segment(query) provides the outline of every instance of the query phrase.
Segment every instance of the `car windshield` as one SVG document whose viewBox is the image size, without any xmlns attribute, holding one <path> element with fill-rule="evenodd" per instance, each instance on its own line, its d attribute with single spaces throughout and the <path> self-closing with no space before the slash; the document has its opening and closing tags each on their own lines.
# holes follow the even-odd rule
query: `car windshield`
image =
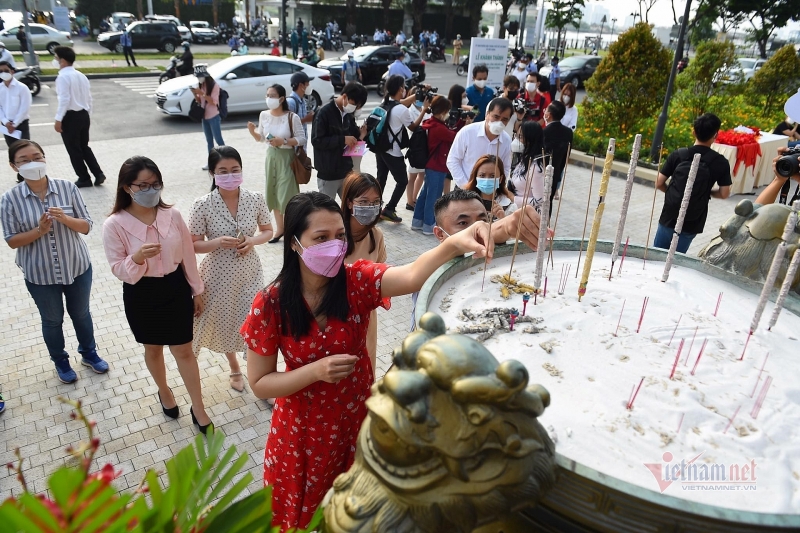
<svg viewBox="0 0 800 533">
<path fill-rule="evenodd" d="M 560 68 L 577 68 L 582 67 L 586 60 L 581 58 L 573 57 L 569 57 L 560 62 L 559 65 Z"/>
<path fill-rule="evenodd" d="M 754 68 L 755 62 L 755 60 L 749 59 L 739 59 L 738 62 L 742 69 L 750 69 Z"/>
</svg>

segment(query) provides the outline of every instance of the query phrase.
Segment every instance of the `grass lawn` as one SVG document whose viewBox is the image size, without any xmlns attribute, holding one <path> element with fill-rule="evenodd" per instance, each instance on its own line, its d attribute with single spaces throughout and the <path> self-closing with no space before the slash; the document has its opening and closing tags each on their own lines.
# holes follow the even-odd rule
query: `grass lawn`
<svg viewBox="0 0 800 533">
<path fill-rule="evenodd" d="M 104 60 L 115 60 L 124 59 L 124 55 L 109 52 L 100 54 L 78 54 L 75 61 Z M 162 52 L 145 52 L 134 50 L 134 54 L 137 59 L 168 60 L 176 54 L 170 54 Z M 231 56 L 230 54 L 224 53 L 198 53 L 193 55 L 195 59 L 223 59 Z M 22 54 L 17 52 L 11 52 L 16 60 L 22 61 Z M 53 58 L 49 55 L 44 57 Z"/>
<path fill-rule="evenodd" d="M 127 66 L 123 67 L 101 67 L 81 68 L 80 71 L 85 74 L 98 73 L 125 73 L 144 72 L 148 72 L 152 69 L 144 67 L 130 67 Z M 54 76 L 58 74 L 58 70 L 50 68 L 40 70 L 42 76 Z"/>
</svg>

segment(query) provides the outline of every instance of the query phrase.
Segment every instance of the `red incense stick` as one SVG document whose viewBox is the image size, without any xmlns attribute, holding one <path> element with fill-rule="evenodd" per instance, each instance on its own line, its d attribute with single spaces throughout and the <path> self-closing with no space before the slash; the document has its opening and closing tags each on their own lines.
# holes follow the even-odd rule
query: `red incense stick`
<svg viewBox="0 0 800 533">
<path fill-rule="evenodd" d="M 751 418 L 756 419 L 759 413 L 764 401 L 772 382 L 772 376 L 768 376 L 759 394 L 759 396 L 753 409 L 751 412 Z"/>
<path fill-rule="evenodd" d="M 643 303 L 642 311 L 641 312 L 640 317 L 637 328 L 636 333 L 639 333 L 641 326 L 645 313 L 647 305 L 649 301 L 649 297 L 645 297 Z"/>
<path fill-rule="evenodd" d="M 679 320 L 678 320 L 671 336 L 670 340 L 668 344 L 668 347 L 671 346 L 671 342 L 673 339 L 680 322 L 682 317 L 682 313 L 679 317 Z"/>
<path fill-rule="evenodd" d="M 625 259 L 629 243 L 629 235 L 626 239 L 626 242 L 624 247 L 623 252 L 618 271 L 618 275 L 621 274 L 622 267 Z"/>
<path fill-rule="evenodd" d="M 548 279 L 547 276 L 545 276 L 543 294 L 543 298 L 546 298 L 547 288 L 547 283 Z"/>
<path fill-rule="evenodd" d="M 743 360 L 749 341 L 754 331 L 750 330 L 747 337 L 742 354 L 739 360 L 739 361 Z"/>
<path fill-rule="evenodd" d="M 682 349 L 684 345 L 685 339 L 682 339 L 674 362 L 672 368 L 669 379 L 672 380 L 681 354 Z"/>
<path fill-rule="evenodd" d="M 626 300 L 627 299 L 623 300 L 623 304 L 618 321 L 617 327 L 616 327 L 614 335 L 616 337 L 618 333 L 618 329 L 620 325 L 621 319 L 623 314 L 626 301 Z"/>
<path fill-rule="evenodd" d="M 638 384 L 632 397 L 627 406 L 627 410 L 632 410 L 633 406 L 634 403 L 643 382 L 644 378 L 645 377 L 642 377 L 639 384 Z"/>
<path fill-rule="evenodd" d="M 691 375 L 695 375 L 695 372 L 703 353 L 706 345 L 707 339 L 704 339 L 701 349 L 698 355 L 697 359 L 691 372 Z"/>
<path fill-rule="evenodd" d="M 676 433 L 679 433 L 682 426 L 683 421 L 685 416 L 685 413 L 682 413 L 681 416 L 678 427 L 676 431 Z"/>
<path fill-rule="evenodd" d="M 689 356 L 691 352 L 699 326 L 696 326 L 696 328 L 693 335 L 692 340 L 690 344 L 689 349 L 687 353 L 687 357 L 684 365 L 685 367 L 688 363 Z"/>
<path fill-rule="evenodd" d="M 715 310 L 713 314 L 714 317 L 716 317 L 718 312 L 723 295 L 723 292 L 720 292 L 718 298 Z"/>
<path fill-rule="evenodd" d="M 761 377 L 766 364 L 767 360 L 769 356 L 769 352 L 768 352 L 765 357 L 764 361 L 758 375 L 756 383 L 755 382 L 753 390 L 751 393 L 750 397 L 751 399 L 754 395 Z"/>
<path fill-rule="evenodd" d="M 729 420 L 728 424 L 723 432 L 725 435 L 732 424 L 738 413 L 741 407 L 741 404 L 736 410 L 733 415 Z"/>
</svg>

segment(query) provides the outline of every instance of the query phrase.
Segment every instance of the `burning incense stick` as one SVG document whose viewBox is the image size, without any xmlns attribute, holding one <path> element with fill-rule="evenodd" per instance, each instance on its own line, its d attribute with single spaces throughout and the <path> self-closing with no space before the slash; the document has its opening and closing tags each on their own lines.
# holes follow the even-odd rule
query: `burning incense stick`
<svg viewBox="0 0 800 533">
<path fill-rule="evenodd" d="M 751 335 L 756 331 L 770 294 L 774 286 L 785 255 L 789 245 L 788 241 L 791 237 L 794 231 L 798 221 L 798 210 L 800 210 L 800 199 L 793 203 L 791 212 L 787 220 L 782 237 L 782 241 L 777 248 L 771 265 L 765 281 L 762 290 L 750 327 L 750 333 Z"/>
<path fill-rule="evenodd" d="M 626 407 L 627 407 L 628 410 L 632 410 L 635 400 L 642 385 L 644 378 L 645 377 L 642 377 L 631 398 Z"/>
<path fill-rule="evenodd" d="M 545 275 L 543 294 L 543 298 L 546 298 L 547 290 L 548 277 L 546 276 Z"/>
<path fill-rule="evenodd" d="M 759 413 L 767 394 L 773 380 L 772 376 L 768 376 L 765 381 L 764 385 L 761 390 L 751 413 L 751 417 L 756 420 Z"/>
<path fill-rule="evenodd" d="M 559 197 L 559 202 L 553 227 L 553 232 L 555 235 L 559 218 L 560 210 L 563 200 L 564 194 L 566 190 L 567 169 L 568 169 L 571 152 L 571 143 L 569 143 L 568 148 L 565 165 L 563 172 L 563 179 L 561 184 L 562 188 L 562 191 Z M 553 257 L 553 251 L 552 240 L 551 243 L 548 260 L 549 260 L 551 266 L 554 268 Z"/>
<path fill-rule="evenodd" d="M 613 269 L 617 258 L 626 221 L 627 214 L 630 202 L 635 175 L 636 167 L 637 167 L 642 138 L 641 134 L 637 134 L 635 138 L 628 170 L 626 185 L 623 197 L 619 220 L 618 222 L 616 235 L 613 244 L 611 259 L 611 270 L 609 274 L 609 281 L 613 274 Z"/>
<path fill-rule="evenodd" d="M 723 295 L 723 292 L 720 292 L 718 298 L 714 313 L 713 314 L 714 317 L 716 317 L 718 312 Z"/>
<path fill-rule="evenodd" d="M 649 297 L 645 297 L 643 303 L 642 309 L 639 320 L 637 328 L 636 333 L 639 333 L 641 326 L 645 313 L 647 305 L 649 301 Z"/>
<path fill-rule="evenodd" d="M 662 282 L 666 282 L 668 279 L 682 230 L 692 193 L 700 162 L 700 153 L 694 155 L 683 194 L 681 205 L 675 226 L 662 277 Z"/>
<path fill-rule="evenodd" d="M 727 433 L 728 430 L 733 423 L 734 420 L 738 414 L 739 411 L 741 407 L 741 406 L 742 405 L 738 406 L 732 417 L 729 419 L 729 423 L 728 424 L 723 432 L 723 434 Z"/>
<path fill-rule="evenodd" d="M 587 204 L 586 208 L 584 225 L 579 250 L 579 254 L 578 261 L 575 274 L 576 280 L 580 270 L 580 266 L 581 256 L 583 248 L 583 242 L 584 242 L 590 206 L 593 182 L 593 178 L 596 164 L 596 156 L 593 156 L 593 160 L 591 173 L 590 178 L 590 186 L 589 191 L 587 197 Z"/>
<path fill-rule="evenodd" d="M 494 178 L 495 192 L 498 185 L 499 176 L 498 176 L 499 146 L 500 144 L 498 140 L 496 150 L 494 172 Z M 488 214 L 489 224 L 489 234 L 491 240 L 491 230 L 492 222 L 494 217 L 492 212 L 493 210 L 495 199 L 495 193 L 492 193 L 491 205 L 492 209 L 490 209 Z M 487 250 L 483 270 L 483 275 L 481 288 L 481 292 L 483 292 L 485 283 L 486 272 L 488 267 L 488 248 Z"/>
<path fill-rule="evenodd" d="M 753 334 L 752 330 L 748 334 L 743 350 L 743 351 L 739 359 L 739 361 L 743 360 L 747 348 L 749 344 L 749 342 Z"/>
<path fill-rule="evenodd" d="M 682 339 L 677 352 L 672 368 L 669 378 L 671 380 L 673 379 L 676 369 L 677 365 L 679 361 L 683 346 L 684 346 L 685 339 Z"/>
<path fill-rule="evenodd" d="M 603 169 L 599 192 L 599 201 L 596 209 L 593 223 L 587 248 L 587 253 L 584 265 L 584 269 L 579 286 L 578 293 L 579 301 L 585 295 L 594 255 L 597 243 L 600 227 L 605 206 L 605 199 L 607 192 L 615 150 L 615 139 L 611 138 L 609 142 Z"/>
<path fill-rule="evenodd" d="M 646 266 L 646 262 L 647 254 L 653 219 L 656 200 L 658 189 L 654 182 L 654 190 L 651 210 L 650 221 L 649 221 L 647 237 L 645 241 L 645 247 L 643 257 L 643 270 Z M 663 153 L 663 142 L 660 146 L 659 154 L 658 171 L 660 172 Z"/>
<path fill-rule="evenodd" d="M 626 236 L 626 242 L 624 247 L 623 252 L 618 271 L 618 275 L 620 275 L 624 262 L 626 256 L 630 238 Z"/>
<path fill-rule="evenodd" d="M 533 207 L 528 205 L 529 194 L 532 187 L 532 180 L 537 158 L 531 158 L 529 161 L 529 166 L 526 178 L 525 188 L 523 196 L 522 208 L 522 213 L 520 213 L 511 260 L 511 265 L 509 271 L 508 277 L 511 278 L 514 263 L 519 243 L 519 238 L 526 208 L 534 209 Z"/>
<path fill-rule="evenodd" d="M 704 339 L 704 340 L 697 358 L 693 368 L 691 372 L 691 375 L 695 375 L 695 373 L 699 363 L 704 351 L 705 346 L 706 348 L 707 339 Z"/>
<path fill-rule="evenodd" d="M 685 413 L 682 413 L 681 416 L 678 427 L 676 431 L 676 433 L 680 433 L 680 428 L 681 430 L 682 425 L 685 415 Z"/>
<path fill-rule="evenodd" d="M 689 355 L 691 352 L 699 327 L 700 326 L 696 326 L 696 328 L 693 334 L 693 336 L 690 344 L 689 349 L 685 363 L 685 367 L 687 363 L 688 364 Z"/>
<path fill-rule="evenodd" d="M 682 313 L 679 317 L 678 321 L 677 321 L 669 342 L 668 343 L 668 347 L 671 346 L 671 342 L 673 339 L 679 325 L 682 318 Z"/>
<path fill-rule="evenodd" d="M 568 265 L 562 265 L 562 271 L 558 289 L 558 294 L 560 295 L 564 294 L 570 271 L 572 265 L 566 264 Z"/>
<path fill-rule="evenodd" d="M 768 327 L 768 331 L 770 331 L 777 321 L 782 309 L 785 300 L 790 290 L 800 264 L 800 248 L 794 252 L 794 253 L 783 282 L 770 319 Z"/>
<path fill-rule="evenodd" d="M 619 327 L 621 322 L 621 319 L 623 314 L 626 301 L 626 298 L 623 302 L 622 308 L 620 314 L 618 321 L 618 323 L 614 333 L 615 338 L 617 336 Z"/>
<path fill-rule="evenodd" d="M 547 234 L 548 219 L 550 207 L 550 194 L 553 182 L 554 167 L 548 164 L 545 171 L 543 198 L 541 209 L 541 219 L 540 223 L 538 245 L 534 278 L 534 287 L 538 293 L 541 282 L 544 263 Z"/>
<path fill-rule="evenodd" d="M 768 352 L 765 357 L 758 375 L 756 383 L 755 382 L 753 390 L 751 393 L 750 397 L 751 399 L 754 395 L 761 378 L 763 372 L 767 361 L 770 354 Z"/>
</svg>

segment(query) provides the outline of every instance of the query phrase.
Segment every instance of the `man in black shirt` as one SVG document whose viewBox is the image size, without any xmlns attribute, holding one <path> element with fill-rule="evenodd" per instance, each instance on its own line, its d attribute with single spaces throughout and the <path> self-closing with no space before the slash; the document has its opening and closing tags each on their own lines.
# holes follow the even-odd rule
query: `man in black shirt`
<svg viewBox="0 0 800 533">
<path fill-rule="evenodd" d="M 788 146 L 791 148 L 800 145 L 800 131 L 798 131 L 798 123 L 792 124 L 791 118 L 786 117 L 786 120 L 778 124 L 773 131 L 772 134 L 783 135 L 789 137 Z"/>
<path fill-rule="evenodd" d="M 692 147 L 680 149 L 670 154 L 661 169 L 655 186 L 665 194 L 665 200 L 654 241 L 654 247 L 665 249 L 669 249 L 680 209 L 690 165 L 695 154 L 701 154 L 700 164 L 677 247 L 677 252 L 686 253 L 694 237 L 703 231 L 708 212 L 708 203 L 711 197 L 725 199 L 730 196 L 730 187 L 732 183 L 729 163 L 725 157 L 711 149 L 721 125 L 720 119 L 715 114 L 707 113 L 694 120 L 693 132 L 696 142 Z M 720 188 L 713 192 L 712 188 L 718 184 Z M 673 177 L 668 186 L 666 180 Z"/>
<path fill-rule="evenodd" d="M 565 116 L 566 106 L 561 101 L 553 101 L 544 112 L 544 117 L 546 125 L 543 131 L 544 145 L 545 152 L 550 158 L 549 162 L 554 168 L 553 181 L 550 196 L 550 208 L 552 213 L 553 203 L 560 186 L 566 165 L 569 150 L 573 140 L 573 133 L 572 129 L 562 124 L 561 119 Z"/>
<path fill-rule="evenodd" d="M 349 82 L 343 89 L 339 97 L 321 107 L 315 115 L 313 125 L 311 141 L 314 151 L 314 166 L 317 171 L 317 183 L 319 191 L 335 200 L 337 193 L 341 199 L 343 179 L 353 170 L 352 157 L 342 155 L 345 149 L 354 145 L 365 136 L 366 126 L 356 127 L 354 112 L 365 105 L 368 95 L 366 88 L 360 82 Z"/>
</svg>

